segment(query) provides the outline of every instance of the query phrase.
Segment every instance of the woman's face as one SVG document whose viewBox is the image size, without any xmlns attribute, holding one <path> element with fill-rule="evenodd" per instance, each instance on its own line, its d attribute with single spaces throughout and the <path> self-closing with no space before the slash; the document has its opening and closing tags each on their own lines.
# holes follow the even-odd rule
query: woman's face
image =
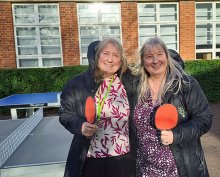
<svg viewBox="0 0 220 177">
<path fill-rule="evenodd" d="M 157 77 L 164 76 L 165 72 L 166 74 L 166 70 L 168 63 L 168 62 L 166 54 L 163 49 L 163 48 L 159 46 L 160 47 L 155 47 L 150 49 L 146 48 L 145 47 L 143 61 L 144 67 L 146 70 L 150 75 L 150 77 Z"/>
<path fill-rule="evenodd" d="M 108 78 L 115 74 L 119 69 L 121 64 L 121 56 L 118 51 L 116 47 L 113 44 L 109 43 L 102 51 L 100 54 L 98 61 L 98 66 L 100 70 L 104 73 L 103 78 Z"/>
</svg>

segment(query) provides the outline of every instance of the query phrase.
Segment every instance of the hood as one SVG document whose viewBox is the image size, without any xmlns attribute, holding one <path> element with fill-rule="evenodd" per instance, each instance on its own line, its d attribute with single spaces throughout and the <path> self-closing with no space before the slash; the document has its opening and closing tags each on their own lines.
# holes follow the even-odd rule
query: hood
<svg viewBox="0 0 220 177">
<path fill-rule="evenodd" d="M 94 65 L 95 61 L 95 56 L 97 51 L 97 47 L 100 42 L 101 41 L 93 41 L 93 42 L 89 44 L 88 49 L 87 56 L 90 70 L 91 69 L 92 69 Z"/>
<path fill-rule="evenodd" d="M 174 50 L 170 49 L 168 49 L 170 55 L 175 61 L 179 63 L 179 65 L 182 67 L 183 71 L 185 67 L 184 62 L 180 55 Z"/>
</svg>

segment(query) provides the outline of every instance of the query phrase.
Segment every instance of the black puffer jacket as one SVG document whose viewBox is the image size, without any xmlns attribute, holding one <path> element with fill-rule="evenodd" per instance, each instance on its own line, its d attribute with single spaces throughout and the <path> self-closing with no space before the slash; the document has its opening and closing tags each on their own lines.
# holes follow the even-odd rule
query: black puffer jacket
<svg viewBox="0 0 220 177">
<path fill-rule="evenodd" d="M 95 52 L 89 50 L 87 54 L 90 54 L 89 58 L 90 66 L 89 70 L 75 77 L 67 83 L 62 92 L 61 97 L 61 107 L 59 113 L 60 117 L 59 118 L 61 124 L 70 132 L 74 134 L 71 146 L 69 150 L 68 158 L 67 159 L 64 177 L 80 177 L 82 173 L 84 162 L 88 151 L 90 140 L 86 138 L 86 137 L 82 135 L 81 130 L 82 124 L 86 121 L 85 114 L 84 109 L 85 111 L 85 106 L 86 98 L 89 96 L 95 97 L 94 96 L 99 87 L 101 83 L 99 84 L 95 83 L 94 79 L 92 76 L 92 69 L 91 65 L 94 59 Z M 136 145 L 136 140 L 135 129 L 133 121 L 133 117 L 134 107 L 136 103 L 137 96 L 136 90 L 137 84 L 129 69 L 122 75 L 122 82 L 127 94 L 130 108 L 129 127 L 129 136 L 130 140 L 131 150 L 135 159 Z M 92 46 L 93 50 L 97 43 Z"/>
<path fill-rule="evenodd" d="M 197 81 L 193 78 L 189 77 L 190 82 L 190 86 L 184 86 L 180 94 L 175 95 L 171 92 L 168 92 L 165 96 L 164 103 L 170 103 L 176 106 L 178 110 L 178 126 L 173 130 L 174 136 L 174 143 L 170 147 L 174 155 L 179 173 L 181 177 L 207 177 L 209 176 L 201 144 L 200 137 L 211 129 L 213 115 L 211 114 L 208 102 L 202 90 Z"/>
</svg>

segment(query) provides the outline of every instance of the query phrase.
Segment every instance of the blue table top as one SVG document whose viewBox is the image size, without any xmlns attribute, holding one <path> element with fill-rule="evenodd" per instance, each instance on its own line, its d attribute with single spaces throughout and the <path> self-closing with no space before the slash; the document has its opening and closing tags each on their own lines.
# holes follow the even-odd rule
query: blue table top
<svg viewBox="0 0 220 177">
<path fill-rule="evenodd" d="M 42 104 L 52 103 L 56 103 L 58 102 L 57 97 L 58 94 L 60 94 L 60 92 L 48 92 L 46 93 L 40 93 L 22 94 L 14 94 L 4 98 L 0 99 L 0 106 L 15 106 L 19 105 L 19 106 L 23 105 Z"/>
</svg>

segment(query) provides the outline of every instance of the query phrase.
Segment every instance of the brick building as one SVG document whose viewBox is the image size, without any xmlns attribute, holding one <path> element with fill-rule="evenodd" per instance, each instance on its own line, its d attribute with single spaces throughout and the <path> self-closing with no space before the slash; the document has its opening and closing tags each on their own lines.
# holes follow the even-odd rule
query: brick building
<svg viewBox="0 0 220 177">
<path fill-rule="evenodd" d="M 143 43 L 149 37 L 157 35 L 161 37 L 168 47 L 173 49 L 180 53 L 184 60 L 205 59 L 220 59 L 220 2 L 213 0 L 144 0 L 135 1 L 129 0 L 124 1 L 114 0 L 103 1 L 99 0 L 80 0 L 76 1 L 70 0 L 62 0 L 58 1 L 50 0 L 0 0 L 0 68 L 29 68 L 65 66 L 76 65 L 87 65 L 86 53 L 88 44 L 95 40 L 101 40 L 107 37 L 113 37 L 120 40 L 126 52 L 129 62 L 134 62 L 135 52 Z"/>
</svg>

